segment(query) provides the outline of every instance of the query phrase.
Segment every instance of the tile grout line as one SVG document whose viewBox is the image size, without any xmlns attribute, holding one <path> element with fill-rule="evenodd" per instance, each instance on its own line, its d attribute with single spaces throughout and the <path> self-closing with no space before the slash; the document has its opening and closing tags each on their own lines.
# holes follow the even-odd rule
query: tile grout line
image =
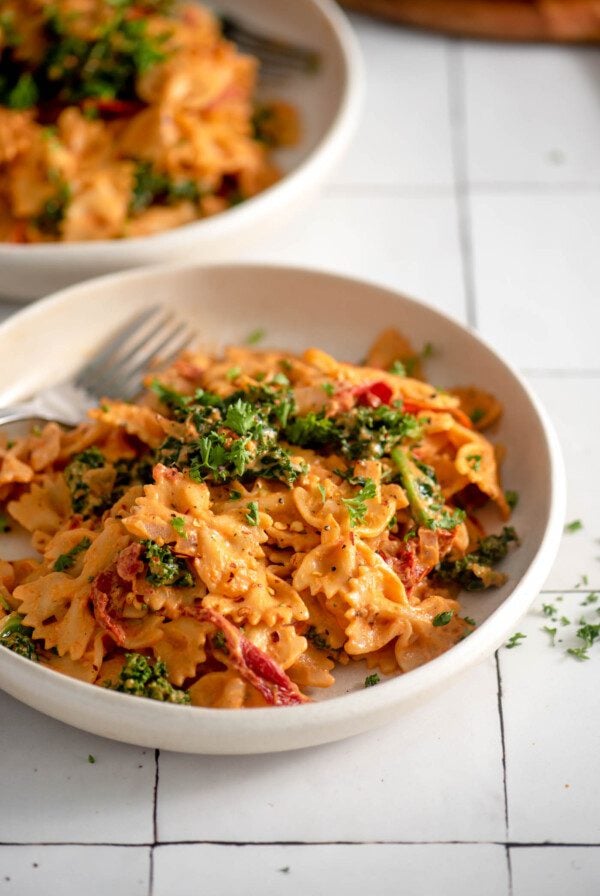
<svg viewBox="0 0 600 896">
<path fill-rule="evenodd" d="M 505 843 L 505 852 L 507 868 L 508 886 L 508 896 L 513 896 L 514 891 L 513 880 L 512 866 L 511 847 L 509 843 Z"/>
<path fill-rule="evenodd" d="M 506 760 L 505 737 L 502 698 L 502 681 L 500 669 L 499 652 L 497 649 L 494 655 L 496 668 L 497 688 L 497 698 L 502 754 L 503 786 L 504 802 L 505 832 L 506 838 L 505 842 L 508 843 L 509 822 L 508 815 L 507 781 L 506 770 Z"/>
<path fill-rule="evenodd" d="M 472 236 L 468 188 L 465 126 L 466 116 L 464 92 L 464 76 L 462 60 L 462 46 L 458 41 L 448 42 L 446 46 L 447 91 L 451 138 L 451 157 L 454 176 L 454 193 L 457 210 L 459 243 L 462 262 L 463 284 L 465 299 L 466 321 L 471 326 L 477 329 L 477 308 L 473 268 Z"/>
<path fill-rule="evenodd" d="M 237 847 L 342 846 L 376 845 L 389 846 L 439 846 L 497 846 L 513 849 L 552 848 L 571 848 L 600 849 L 600 841 L 594 842 L 575 841 L 571 842 L 551 841 L 469 840 L 356 840 L 310 841 L 294 840 L 272 841 L 201 840 L 165 840 L 159 843 L 145 842 L 106 842 L 66 841 L 0 842 L 0 849 L 13 848 L 47 848 L 62 847 L 140 849 L 154 847 L 159 848 L 173 846 L 216 845 Z"/>
<path fill-rule="evenodd" d="M 157 801 L 159 781 L 159 770 L 160 750 L 156 748 L 154 752 L 155 768 L 155 775 L 153 793 L 152 835 L 154 840 L 150 846 L 148 885 L 148 896 L 153 896 L 154 880 L 154 855 L 158 840 L 157 811 Z"/>
<path fill-rule="evenodd" d="M 512 871 L 512 858 L 511 847 L 510 843 L 507 843 L 504 848 L 506 851 L 506 869 L 508 873 L 508 896 L 513 896 L 514 892 L 514 887 Z"/>
<path fill-rule="evenodd" d="M 510 852 L 510 848 L 508 844 L 509 824 L 507 781 L 506 749 L 505 734 L 502 699 L 503 698 L 502 687 L 502 680 L 500 668 L 499 652 L 497 649 L 494 655 L 495 659 L 497 683 L 497 699 L 500 733 L 502 761 L 502 774 L 504 805 L 505 835 L 506 842 L 505 847 L 508 881 L 508 896 L 513 896 L 512 866 Z"/>
</svg>

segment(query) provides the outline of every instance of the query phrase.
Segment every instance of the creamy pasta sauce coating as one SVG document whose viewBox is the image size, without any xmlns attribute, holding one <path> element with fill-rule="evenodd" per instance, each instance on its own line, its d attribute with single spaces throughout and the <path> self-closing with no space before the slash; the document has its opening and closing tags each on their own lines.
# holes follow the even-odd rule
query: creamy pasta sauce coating
<svg viewBox="0 0 600 896">
<path fill-rule="evenodd" d="M 384 676 L 405 673 L 443 653 L 472 631 L 474 623 L 461 612 L 460 591 L 499 585 L 505 577 L 494 567 L 517 537 L 511 527 L 486 537 L 476 516 L 481 506 L 495 504 L 500 522 L 511 513 L 500 483 L 494 447 L 477 427 L 477 400 L 489 408 L 489 396 L 472 391 L 443 392 L 413 376 L 418 359 L 405 339 L 389 330 L 376 344 L 362 366 L 341 362 L 314 347 L 299 355 L 231 346 L 221 354 L 185 353 L 171 367 L 147 378 L 145 393 L 136 405 L 106 399 L 75 430 L 63 431 L 54 423 L 0 449 L 0 494 L 7 516 L 30 532 L 35 557 L 1 565 L 0 644 L 61 673 L 135 695 L 200 706 L 235 708 L 305 703 L 334 682 L 338 667 L 363 661 L 367 685 Z"/>
</svg>

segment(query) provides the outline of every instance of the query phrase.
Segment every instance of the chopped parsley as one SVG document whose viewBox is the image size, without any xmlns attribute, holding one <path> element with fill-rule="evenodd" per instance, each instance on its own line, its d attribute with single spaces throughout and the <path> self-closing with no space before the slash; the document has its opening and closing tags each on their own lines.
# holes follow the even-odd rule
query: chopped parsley
<svg viewBox="0 0 600 896">
<path fill-rule="evenodd" d="M 580 519 L 576 519 L 566 524 L 564 528 L 565 532 L 570 534 L 574 533 L 583 529 L 583 524 Z"/>
<path fill-rule="evenodd" d="M 406 377 L 407 374 L 405 365 L 399 360 L 395 360 L 389 368 L 389 372 L 397 376 Z"/>
<path fill-rule="evenodd" d="M 95 764 L 96 762 L 96 758 L 91 754 L 89 754 L 87 760 L 89 764 Z"/>
<path fill-rule="evenodd" d="M 578 638 L 584 641 L 587 646 L 591 646 L 600 636 L 600 624 L 589 623 L 582 620 L 582 623 L 576 634 Z"/>
<path fill-rule="evenodd" d="M 380 676 L 376 673 L 372 673 L 366 677 L 364 683 L 364 687 L 367 688 L 377 685 L 381 681 Z"/>
<path fill-rule="evenodd" d="M 222 651 L 227 653 L 227 647 L 226 638 L 222 630 L 218 630 L 212 638 L 212 644 L 214 648 Z"/>
<path fill-rule="evenodd" d="M 505 646 L 509 649 L 513 648 L 520 645 L 521 641 L 527 637 L 526 635 L 520 632 L 516 632 L 509 638 Z"/>
<path fill-rule="evenodd" d="M 250 346 L 255 345 L 264 339 L 266 335 L 266 331 L 262 328 L 257 328 L 250 332 L 246 338 L 245 343 Z"/>
<path fill-rule="evenodd" d="M 334 395 L 335 391 L 335 387 L 332 383 L 328 382 L 322 384 L 322 388 L 328 397 L 332 397 Z"/>
<path fill-rule="evenodd" d="M 247 391 L 239 390 L 224 398 L 199 390 L 192 396 L 167 393 L 166 398 L 177 420 L 189 420 L 198 436 L 184 441 L 169 436 L 158 450 L 156 460 L 186 472 L 196 481 L 211 481 L 218 484 L 237 479 L 262 476 L 283 481 L 290 485 L 305 469 L 305 465 L 293 463 L 289 451 L 279 443 L 280 434 L 295 406 L 292 394 L 284 384 L 273 383 L 253 387 Z"/>
<path fill-rule="evenodd" d="M 36 647 L 32 639 L 33 629 L 23 625 L 23 617 L 18 613 L 14 612 L 0 620 L 0 645 L 27 659 L 37 662 L 39 659 Z"/>
<path fill-rule="evenodd" d="M 567 648 L 567 654 L 576 658 L 577 659 L 582 661 L 590 659 L 587 647 L 580 647 L 576 648 Z"/>
<path fill-rule="evenodd" d="M 315 647 L 320 650 L 332 650 L 331 646 L 324 635 L 318 632 L 318 631 L 314 626 L 310 626 L 304 635 L 309 642 Z"/>
<path fill-rule="evenodd" d="M 142 558 L 147 565 L 146 577 L 148 581 L 157 586 L 194 587 L 194 582 L 193 576 L 184 558 L 177 557 L 168 545 L 160 546 L 152 540 L 147 540 L 142 543 L 144 547 Z"/>
<path fill-rule="evenodd" d="M 273 128 L 274 109 L 264 104 L 257 104 L 253 112 L 251 120 L 253 139 L 264 144 L 269 147 L 273 147 L 277 145 Z"/>
<path fill-rule="evenodd" d="M 172 205 L 185 200 L 197 202 L 200 197 L 200 191 L 196 182 L 190 179 L 175 181 L 166 175 L 155 170 L 149 162 L 138 162 L 134 172 L 134 179 L 129 207 L 129 213 L 134 216 L 140 214 L 152 205 Z"/>
<path fill-rule="evenodd" d="M 414 416 L 403 412 L 399 407 L 382 405 L 376 408 L 359 406 L 334 418 L 326 416 L 324 412 L 310 412 L 303 416 L 296 416 L 284 430 L 284 436 L 289 443 L 312 449 L 328 448 L 350 460 L 365 459 L 378 459 L 389 454 L 392 449 L 406 439 L 413 440 L 421 436 L 421 424 Z"/>
<path fill-rule="evenodd" d="M 277 479 L 291 485 L 306 469 L 304 463 L 293 463 L 288 445 L 338 453 L 349 461 L 382 458 L 403 441 L 419 439 L 422 431 L 421 423 L 411 414 L 403 413 L 400 404 L 374 408 L 359 406 L 333 417 L 327 417 L 324 410 L 298 414 L 288 377 L 281 373 L 269 381 L 235 391 L 224 398 L 199 389 L 192 395 L 185 395 L 154 381 L 151 387 L 177 420 L 191 424 L 190 431 L 197 431 L 197 437 L 182 440 L 170 435 L 158 450 L 154 460 L 186 472 L 197 481 L 210 481 L 219 484 L 233 480 L 261 477 Z M 232 367 L 225 376 L 233 382 L 241 373 L 240 367 Z"/>
<path fill-rule="evenodd" d="M 24 72 L 19 77 L 15 84 L 9 91 L 3 104 L 14 110 L 24 110 L 35 106 L 39 98 L 39 92 L 32 74 L 28 72 Z"/>
<path fill-rule="evenodd" d="M 73 567 L 76 561 L 77 555 L 87 550 L 91 545 L 91 541 L 88 537 L 84 537 L 82 540 L 67 552 L 59 556 L 54 563 L 52 567 L 54 571 L 61 572 L 65 571 Z"/>
<path fill-rule="evenodd" d="M 225 417 L 223 422 L 225 426 L 234 431 L 237 435 L 242 436 L 250 434 L 256 421 L 255 413 L 253 405 L 239 397 L 235 403 L 228 405 L 226 412 Z"/>
<path fill-rule="evenodd" d="M 10 524 L 8 519 L 5 514 L 0 514 L 0 533 L 5 533 L 10 531 Z"/>
<path fill-rule="evenodd" d="M 101 496 L 91 491 L 89 480 L 90 471 L 104 467 L 106 463 L 104 456 L 98 448 L 92 447 L 74 456 L 64 472 L 65 480 L 71 494 L 71 500 L 73 512 L 87 516 L 104 506 L 106 496 Z"/>
<path fill-rule="evenodd" d="M 34 224 L 43 233 L 54 236 L 58 236 L 60 232 L 60 226 L 64 218 L 67 207 L 71 199 L 71 190 L 67 183 L 61 181 L 57 185 L 56 193 L 45 201 L 42 209 L 34 219 Z"/>
<path fill-rule="evenodd" d="M 375 483 L 368 477 L 360 490 L 354 497 L 342 500 L 348 511 L 350 518 L 350 523 L 351 527 L 355 527 L 363 522 L 367 512 L 367 506 L 365 502 L 376 497 L 377 490 Z"/>
<path fill-rule="evenodd" d="M 433 618 L 432 623 L 433 627 L 438 627 L 445 626 L 450 623 L 453 616 L 453 611 L 445 611 L 438 614 Z"/>
<path fill-rule="evenodd" d="M 482 457 L 481 455 L 467 455 L 467 460 L 474 471 L 477 472 L 479 471 L 481 465 Z"/>
<path fill-rule="evenodd" d="M 181 412 L 185 415 L 188 411 L 189 406 L 192 400 L 191 396 L 186 396 L 167 386 L 154 379 L 150 384 L 150 388 L 164 405 L 172 411 L 178 416 Z"/>
<path fill-rule="evenodd" d="M 477 425 L 485 416 L 485 411 L 481 408 L 478 407 L 473 409 L 469 416 L 471 421 L 473 425 Z"/>
<path fill-rule="evenodd" d="M 173 517 L 170 522 L 172 527 L 179 536 L 183 538 L 186 536 L 186 525 L 184 517 Z"/>
<path fill-rule="evenodd" d="M 253 526 L 257 526 L 259 521 L 259 516 L 258 503 L 255 501 L 251 501 L 248 505 L 246 514 L 245 518 L 249 525 Z"/>
</svg>

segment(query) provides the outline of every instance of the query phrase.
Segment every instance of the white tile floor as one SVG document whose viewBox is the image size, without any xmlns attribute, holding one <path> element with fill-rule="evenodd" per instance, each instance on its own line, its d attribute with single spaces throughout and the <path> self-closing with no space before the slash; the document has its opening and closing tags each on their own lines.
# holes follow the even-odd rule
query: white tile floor
<svg viewBox="0 0 600 896">
<path fill-rule="evenodd" d="M 502 779 L 502 757 L 496 697 L 497 685 L 495 663 L 491 659 L 427 703 L 383 729 L 348 740 L 288 755 L 278 754 L 267 757 L 200 757 L 169 753 L 161 757 L 157 810 L 159 841 L 236 841 L 238 827 L 252 832 L 252 842 L 469 841 L 502 841 L 505 836 L 504 797 Z M 202 802 L 211 812 L 198 811 L 198 793 L 189 788 L 189 780 L 203 780 Z M 472 713 L 472 704 L 463 698 L 466 691 L 479 708 L 476 718 Z M 423 761 L 423 743 L 428 743 L 427 760 Z M 231 814 L 234 806 L 237 822 L 233 828 Z M 450 816 L 445 809 L 448 805 L 455 807 Z M 444 775 L 433 774 L 435 769 L 444 769 Z"/>
<path fill-rule="evenodd" d="M 599 602 L 580 606 L 593 588 L 600 590 L 600 495 L 595 477 L 600 391 L 598 286 L 600 275 L 596 235 L 600 227 L 600 55 L 597 50 L 464 44 L 402 31 L 354 17 L 369 74 L 366 110 L 353 148 L 316 203 L 265 247 L 246 257 L 307 263 L 369 278 L 424 298 L 480 328 L 490 341 L 522 368 L 551 413 L 563 445 L 569 481 L 569 519 L 581 518 L 585 528 L 565 537 L 545 590 L 519 628 L 527 637 L 515 650 L 504 649 L 427 703 L 376 732 L 325 747 L 275 756 L 224 758 L 156 754 L 92 737 L 50 720 L 0 694 L 0 895 L 110 893 L 114 896 L 255 896 L 357 894 L 428 896 L 596 896 L 600 895 L 599 708 L 597 684 L 600 647 L 594 644 L 587 662 L 568 656 L 582 614 L 596 620 Z M 557 607 L 556 623 L 542 613 L 542 603 Z M 556 644 L 541 628 L 557 627 Z"/>
<path fill-rule="evenodd" d="M 328 896 L 332 894 L 394 896 L 400 893 L 409 893 L 413 896 L 440 896 L 458 891 L 465 896 L 504 896 L 507 890 L 507 866 L 504 847 L 496 845 L 447 845 L 359 844 L 306 846 L 290 845 L 278 847 L 261 846 L 227 847 L 216 845 L 191 845 L 161 846 L 155 852 L 154 875 L 154 896 L 197 896 L 201 891 L 216 896 L 284 896 L 289 893 L 295 896 Z M 431 868 L 427 881 L 420 884 L 425 864 Z"/>
</svg>

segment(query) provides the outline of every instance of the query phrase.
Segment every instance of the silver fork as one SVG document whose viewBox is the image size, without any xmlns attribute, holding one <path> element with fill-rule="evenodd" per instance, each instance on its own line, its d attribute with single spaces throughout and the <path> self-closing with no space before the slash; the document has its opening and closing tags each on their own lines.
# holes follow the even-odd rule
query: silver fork
<svg viewBox="0 0 600 896">
<path fill-rule="evenodd" d="M 25 421 L 53 421 L 66 425 L 74 425 L 84 419 L 88 410 L 104 397 L 128 401 L 136 397 L 141 388 L 143 375 L 152 361 L 159 358 L 162 363 L 168 363 L 193 341 L 194 335 L 186 323 L 178 321 L 174 313 L 160 306 L 151 306 L 133 317 L 110 337 L 83 367 L 69 379 L 40 392 L 33 399 L 0 410 L 0 426 Z"/>
<path fill-rule="evenodd" d="M 260 70 L 261 77 L 280 77 L 292 73 L 312 74 L 318 71 L 321 62 L 319 53 L 307 47 L 295 44 L 259 33 L 242 22 L 227 15 L 220 15 L 220 19 L 223 35 L 236 44 L 241 51 L 256 56 L 261 63 Z"/>
</svg>

